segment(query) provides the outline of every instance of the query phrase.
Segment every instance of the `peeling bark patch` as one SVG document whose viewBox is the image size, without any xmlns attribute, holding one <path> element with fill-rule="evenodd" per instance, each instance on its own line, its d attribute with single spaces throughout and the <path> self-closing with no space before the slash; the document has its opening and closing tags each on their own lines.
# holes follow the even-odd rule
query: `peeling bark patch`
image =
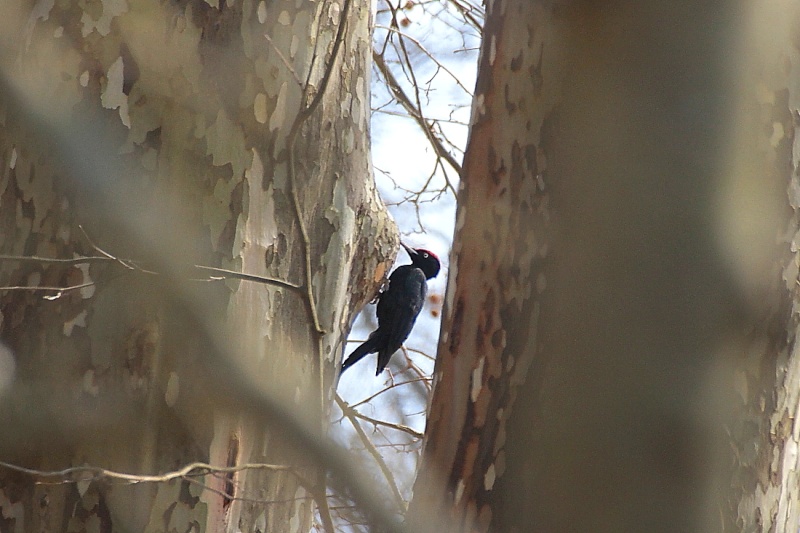
<svg viewBox="0 0 800 533">
<path fill-rule="evenodd" d="M 279 259 L 286 256 L 288 249 L 288 241 L 286 235 L 283 233 L 279 233 L 273 244 L 267 247 L 265 254 L 265 266 L 268 270 L 275 265 L 280 265 L 281 263 Z"/>
<path fill-rule="evenodd" d="M 506 344 L 506 335 L 505 330 L 501 329 L 497 329 L 492 335 L 491 344 L 494 349 L 500 349 L 505 348 Z"/>
<path fill-rule="evenodd" d="M 373 281 L 376 283 L 381 282 L 385 279 L 387 270 L 390 267 L 385 263 L 379 263 L 375 270 Z"/>
<path fill-rule="evenodd" d="M 170 407 L 174 407 L 177 401 L 179 393 L 179 377 L 177 373 L 173 371 L 174 372 L 170 372 L 166 388 L 164 395 L 165 399 L 165 403 Z"/>
<path fill-rule="evenodd" d="M 497 297 L 494 288 L 488 288 L 487 293 L 481 306 L 478 319 L 478 327 L 476 331 L 476 343 L 475 341 L 476 350 L 480 353 L 486 349 L 486 339 L 491 336 L 495 329 L 495 324 L 497 308 Z"/>
<path fill-rule="evenodd" d="M 471 118 L 470 122 L 470 126 L 474 125 L 480 121 L 486 113 L 485 100 L 485 96 L 477 92 L 473 100 Z M 460 185 L 459 192 L 464 185 L 462 180 Z"/>
<path fill-rule="evenodd" d="M 267 120 L 268 116 L 267 101 L 267 97 L 265 93 L 258 93 L 255 98 L 254 103 L 254 114 L 256 121 L 261 124 L 265 124 Z"/>
<path fill-rule="evenodd" d="M 203 531 L 200 521 L 206 517 L 206 505 L 200 502 L 197 486 L 186 480 L 168 482 L 166 487 L 160 487 L 159 495 L 166 508 L 158 508 L 158 502 L 153 512 L 162 511 L 159 517 L 151 515 L 151 525 L 159 523 L 158 531 L 178 531 L 195 532 Z"/>
<path fill-rule="evenodd" d="M 128 11 L 128 5 L 126 0 L 100 0 L 100 13 L 98 18 L 94 19 L 89 9 L 84 10 L 81 19 L 83 37 L 87 37 L 91 33 L 96 30 L 98 34 L 105 37 L 110 33 L 112 20 Z"/>
<path fill-rule="evenodd" d="M 286 118 L 286 112 L 288 88 L 288 83 L 284 82 L 280 87 L 276 103 L 269 121 L 269 128 L 271 132 L 274 132 L 284 125 Z"/>
<path fill-rule="evenodd" d="M 544 42 L 540 44 L 538 61 L 536 63 L 529 66 L 529 74 L 533 88 L 533 96 L 537 98 L 541 97 L 544 83 L 544 78 L 542 72 Z M 531 36 L 533 33 L 531 30 Z"/>
<path fill-rule="evenodd" d="M 483 369 L 485 364 L 486 358 L 481 358 L 476 369 L 473 371 L 472 378 L 472 385 L 471 390 L 470 397 L 473 403 L 477 402 L 478 398 L 478 394 L 480 393 L 483 383 Z"/>
<path fill-rule="evenodd" d="M 307 501 L 308 497 L 306 491 L 302 486 L 298 486 L 295 492 L 295 504 L 293 507 L 288 529 L 291 531 L 300 533 L 300 523 L 301 525 L 300 516 L 305 514 L 308 503 Z"/>
<path fill-rule="evenodd" d="M 161 126 L 152 130 L 148 131 L 142 144 L 143 147 L 150 149 L 156 153 L 156 154 L 160 151 L 162 142 L 161 135 Z"/>
<path fill-rule="evenodd" d="M 234 4 L 225 3 L 225 8 L 215 9 L 203 4 L 193 4 L 191 11 L 194 25 L 200 30 L 199 57 L 202 62 L 202 75 L 206 81 L 215 87 L 217 95 L 224 109 L 232 115 L 237 114 L 239 107 L 239 98 L 245 91 L 245 77 L 241 73 L 251 71 L 246 55 L 244 35 L 250 33 L 243 30 L 242 21 L 242 4 L 238 2 Z"/>
<path fill-rule="evenodd" d="M 500 185 L 502 179 L 506 176 L 505 163 L 496 153 L 494 146 L 490 145 L 487 150 L 487 164 L 493 184 L 496 186 Z"/>
<path fill-rule="evenodd" d="M 120 48 L 120 57 L 123 61 L 123 80 L 122 91 L 126 96 L 130 95 L 133 86 L 140 76 L 140 71 L 137 63 L 131 53 L 127 45 L 123 43 Z"/>
<path fill-rule="evenodd" d="M 239 34 L 241 26 L 241 13 L 238 7 L 233 9 L 229 8 L 224 9 L 220 9 L 216 6 L 197 4 L 192 12 L 194 25 L 201 29 L 203 39 L 209 43 L 217 46 L 223 48 L 231 43 L 233 36 Z"/>
<path fill-rule="evenodd" d="M 257 16 L 259 23 L 264 24 L 266 20 L 267 16 L 267 9 L 266 4 L 264 0 L 260 0 L 258 5 L 257 12 Z"/>
<path fill-rule="evenodd" d="M 244 133 L 239 125 L 232 120 L 224 110 L 220 109 L 213 124 L 206 130 L 207 154 L 212 156 L 214 166 L 222 166 L 226 164 L 231 164 L 234 178 L 242 178 L 246 167 L 250 166 L 253 154 L 245 148 Z"/>
<path fill-rule="evenodd" d="M 112 64 L 106 72 L 106 84 L 101 94 L 101 103 L 104 108 L 109 109 L 119 109 L 119 113 L 121 121 L 129 129 L 131 125 L 128 107 L 128 96 L 123 92 L 124 80 L 124 64 L 123 59 L 120 55 Z"/>
<path fill-rule="evenodd" d="M 524 51 L 521 47 L 516 57 L 512 58 L 510 62 L 510 69 L 513 73 L 519 71 L 522 65 L 523 61 L 523 55 Z"/>
<path fill-rule="evenodd" d="M 22 501 L 12 495 L 7 494 L 8 487 L 3 487 L 0 491 L 0 530 L 17 533 L 22 533 L 26 531 L 25 526 L 25 509 Z"/>
<path fill-rule="evenodd" d="M 12 352 L 4 344 L 0 343 L 0 395 L 13 383 L 16 371 L 16 364 Z"/>
<path fill-rule="evenodd" d="M 490 491 L 493 489 L 494 483 L 496 479 L 496 474 L 495 467 L 492 463 L 489 467 L 484 477 L 484 491 Z"/>
<path fill-rule="evenodd" d="M 525 145 L 523 152 L 524 162 L 527 170 L 528 176 L 537 180 L 537 184 L 540 185 L 540 191 L 544 192 L 545 188 L 544 183 L 539 170 L 538 158 L 539 150 L 537 146 L 531 143 Z M 541 179 L 541 183 L 538 182 Z"/>
<path fill-rule="evenodd" d="M 125 368 L 128 374 L 128 384 L 132 391 L 139 391 L 146 392 L 151 384 L 153 365 L 161 339 L 160 325 L 155 321 L 151 321 L 130 332 L 125 346 L 126 360 Z"/>
<path fill-rule="evenodd" d="M 454 494 L 453 500 L 455 505 L 459 505 L 464 493 L 465 488 L 465 484 L 463 479 L 459 479 L 457 483 Z"/>
<path fill-rule="evenodd" d="M 461 327 L 463 322 L 464 302 L 460 299 L 456 302 L 456 306 L 449 331 L 450 341 L 450 348 L 451 352 L 456 352 L 458 346 L 460 346 L 461 340 Z"/>
<path fill-rule="evenodd" d="M 69 524 L 69 531 L 78 531 L 109 532 L 113 531 L 111 516 L 103 495 L 98 488 L 96 483 L 87 481 L 77 483 L 75 492 L 76 500 L 65 515 Z"/>
<path fill-rule="evenodd" d="M 518 107 L 516 104 L 511 101 L 510 89 L 508 85 L 504 86 L 504 96 L 506 111 L 509 114 L 513 114 L 517 111 Z"/>
<path fill-rule="evenodd" d="M 224 476 L 224 482 L 223 484 L 225 496 L 223 500 L 223 508 L 227 511 L 234 498 L 236 497 L 235 472 L 227 472 Z M 239 452 L 239 440 L 237 435 L 233 434 L 230 437 L 228 445 L 228 454 L 226 464 L 227 467 L 233 467 L 237 464 Z"/>
<path fill-rule="evenodd" d="M 79 313 L 73 318 L 65 322 L 63 326 L 63 332 L 64 336 L 68 337 L 72 335 L 73 328 L 77 326 L 85 328 L 87 324 L 86 323 L 86 319 L 88 314 L 87 310 L 84 310 Z"/>
</svg>

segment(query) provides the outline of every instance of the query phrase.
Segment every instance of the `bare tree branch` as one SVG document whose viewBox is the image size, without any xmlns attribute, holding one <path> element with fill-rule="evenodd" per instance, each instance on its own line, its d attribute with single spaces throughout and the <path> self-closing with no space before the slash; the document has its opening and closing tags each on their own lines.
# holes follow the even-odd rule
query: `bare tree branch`
<svg viewBox="0 0 800 533">
<path fill-rule="evenodd" d="M 393 474 L 373 443 L 366 434 L 357 419 L 352 410 L 341 398 L 338 394 L 335 394 L 335 401 L 342 411 L 345 417 L 349 420 L 366 449 L 374 459 L 384 476 L 394 497 L 397 508 L 400 513 L 404 513 L 407 508 L 407 503 L 402 496 L 397 485 Z"/>
<path fill-rule="evenodd" d="M 382 56 L 373 51 L 373 61 L 385 79 L 390 90 L 398 101 L 418 124 L 436 152 L 437 156 L 445 160 L 460 175 L 462 170 L 460 164 L 446 149 L 441 142 L 434 134 L 422 115 L 419 110 L 405 93 L 394 75 L 388 67 Z M 454 195 L 456 191 L 452 184 L 448 180 L 447 185 Z"/>
</svg>

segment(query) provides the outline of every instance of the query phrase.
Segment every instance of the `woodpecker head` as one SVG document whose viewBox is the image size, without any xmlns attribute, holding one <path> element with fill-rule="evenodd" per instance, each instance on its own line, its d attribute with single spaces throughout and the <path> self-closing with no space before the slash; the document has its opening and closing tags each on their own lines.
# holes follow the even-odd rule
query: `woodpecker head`
<svg viewBox="0 0 800 533">
<path fill-rule="evenodd" d="M 436 276 L 440 270 L 440 263 L 438 258 L 434 253 L 424 249 L 413 249 L 401 242 L 401 244 L 410 256 L 413 265 L 423 271 L 427 279 L 430 279 Z"/>
</svg>

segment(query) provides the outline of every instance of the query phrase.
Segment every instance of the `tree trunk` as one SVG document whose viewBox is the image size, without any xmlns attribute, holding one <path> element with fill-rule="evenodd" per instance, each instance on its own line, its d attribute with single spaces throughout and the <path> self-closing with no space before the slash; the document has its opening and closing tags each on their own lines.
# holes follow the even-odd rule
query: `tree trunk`
<svg viewBox="0 0 800 533">
<path fill-rule="evenodd" d="M 488 5 L 473 115 L 458 206 L 457 226 L 424 453 L 409 514 L 415 520 L 447 517 L 449 531 L 704 531 L 797 530 L 797 491 L 795 479 L 798 434 L 793 422 L 800 388 L 793 361 L 796 320 L 789 321 L 788 293 L 797 294 L 797 246 L 791 242 L 791 261 L 781 263 L 790 246 L 783 236 L 790 211 L 784 194 L 787 181 L 796 212 L 793 142 L 797 107 L 794 96 L 797 14 L 781 1 L 759 7 L 757 30 L 745 26 L 744 2 L 545 2 L 522 0 L 496 0 Z M 789 239 L 797 232 L 797 214 L 792 212 Z"/>
<path fill-rule="evenodd" d="M 724 531 L 782 532 L 797 531 L 800 520 L 800 497 L 797 448 L 800 443 L 800 427 L 797 422 L 800 393 L 800 355 L 798 349 L 799 270 L 798 237 L 800 230 L 800 186 L 797 175 L 799 160 L 797 127 L 800 104 L 800 62 L 798 55 L 800 24 L 800 3 L 780 0 L 750 6 L 747 28 L 746 67 L 743 71 L 743 102 L 739 116 L 737 163 L 746 179 L 731 180 L 730 187 L 743 191 L 730 202 L 728 219 L 736 230 L 727 245 L 738 269 L 753 308 L 754 326 L 749 329 L 728 371 L 734 397 L 731 402 L 733 413 L 726 429 L 730 439 L 728 473 L 720 482 L 730 488 L 721 507 Z M 754 261 L 752 230 L 753 223 L 768 214 L 780 217 L 777 236 L 770 241 L 755 243 L 760 248 L 778 243 L 779 253 L 772 263 L 760 264 Z M 780 199 L 779 208 L 762 200 L 770 193 Z"/>
<path fill-rule="evenodd" d="M 376 291 L 393 258 L 397 233 L 374 189 L 369 160 L 369 3 L 353 0 L 334 2 L 130 2 L 94 3 L 13 2 L 4 6 L 0 143 L 0 253 L 5 254 L 0 266 L 0 368 L 16 370 L 0 383 L 0 460 L 0 521 L 3 531 L 278 531 L 309 531 L 315 498 L 324 493 L 324 470 L 305 455 L 288 427 L 264 426 L 262 414 L 243 402 L 260 394 L 281 399 L 306 426 L 322 429 L 342 345 L 354 314 Z M 174 472 L 197 460 L 225 470 L 131 485 L 114 472 L 138 475 Z M 10 290 L 14 287 L 82 287 L 69 290 Z M 30 258 L 92 258 L 69 263 Z M 44 473 L 79 466 L 79 471 L 56 475 Z"/>
</svg>

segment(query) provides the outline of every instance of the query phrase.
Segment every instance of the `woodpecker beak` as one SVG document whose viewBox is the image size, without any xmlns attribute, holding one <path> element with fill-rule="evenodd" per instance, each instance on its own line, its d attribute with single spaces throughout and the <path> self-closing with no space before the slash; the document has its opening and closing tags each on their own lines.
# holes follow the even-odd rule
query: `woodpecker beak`
<svg viewBox="0 0 800 533">
<path fill-rule="evenodd" d="M 416 256 L 419 254 L 412 248 L 411 248 L 402 242 L 400 242 L 401 246 L 405 249 L 409 256 L 412 257 Z"/>
</svg>

